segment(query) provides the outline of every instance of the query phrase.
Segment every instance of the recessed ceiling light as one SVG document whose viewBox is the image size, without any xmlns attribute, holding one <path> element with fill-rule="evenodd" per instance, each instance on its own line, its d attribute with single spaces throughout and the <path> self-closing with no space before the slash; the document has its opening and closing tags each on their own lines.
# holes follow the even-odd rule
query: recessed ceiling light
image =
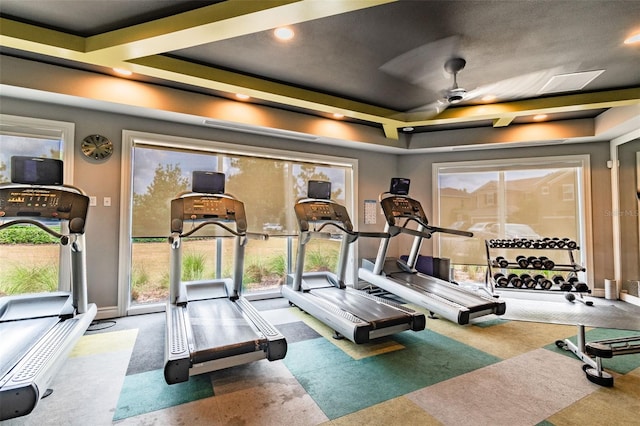
<svg viewBox="0 0 640 426">
<path fill-rule="evenodd" d="M 237 98 L 242 100 L 246 100 L 250 98 L 250 96 L 245 94 L 244 94 L 239 93 L 235 95 L 236 97 Z"/>
<path fill-rule="evenodd" d="M 633 35 L 624 40 L 624 44 L 633 44 L 640 43 L 640 33 L 637 33 Z"/>
<path fill-rule="evenodd" d="M 132 72 L 128 70 L 121 68 L 113 68 L 113 71 L 121 75 L 128 76 L 132 75 Z"/>
<path fill-rule="evenodd" d="M 338 118 L 339 119 L 344 117 L 344 114 L 338 113 L 334 113 L 333 116 L 334 118 Z"/>
<path fill-rule="evenodd" d="M 286 27 L 275 28 L 274 33 L 275 37 L 279 39 L 280 40 L 286 41 L 291 40 L 294 36 L 294 32 L 291 28 L 287 27 Z"/>
<path fill-rule="evenodd" d="M 413 127 L 407 126 L 409 127 L 404 127 L 401 129 L 405 132 L 412 132 L 414 129 L 414 127 Z"/>
<path fill-rule="evenodd" d="M 538 114 L 533 117 L 533 119 L 536 121 L 540 121 L 544 120 L 549 116 L 546 114 Z"/>
</svg>

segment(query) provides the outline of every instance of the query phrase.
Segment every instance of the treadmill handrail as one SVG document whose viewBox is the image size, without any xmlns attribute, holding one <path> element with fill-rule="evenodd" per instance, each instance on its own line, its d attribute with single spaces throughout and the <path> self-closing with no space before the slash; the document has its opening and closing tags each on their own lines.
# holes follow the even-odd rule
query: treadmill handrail
<svg viewBox="0 0 640 426">
<path fill-rule="evenodd" d="M 0 225 L 0 230 L 16 225 L 21 224 L 27 224 L 34 225 L 53 236 L 54 237 L 59 239 L 68 238 L 68 236 L 59 233 L 50 228 L 38 221 L 30 219 L 14 219 Z M 67 241 L 62 241 L 63 245 L 66 245 Z"/>
<path fill-rule="evenodd" d="M 347 229 L 332 221 L 323 223 L 320 227 L 318 227 L 314 234 L 316 233 L 320 234 L 320 232 L 325 226 L 332 225 L 349 235 L 355 237 L 348 242 L 354 242 L 357 238 L 361 237 L 368 238 L 390 238 L 393 236 L 387 232 L 367 232 L 351 231 Z"/>
<path fill-rule="evenodd" d="M 212 220 L 208 220 L 200 223 L 194 228 L 193 228 L 187 232 L 180 235 L 182 237 L 187 237 L 191 235 L 208 225 L 215 225 L 219 226 L 227 231 L 232 234 L 236 236 L 242 237 L 248 234 L 245 232 L 239 232 L 234 230 L 220 222 Z"/>
</svg>

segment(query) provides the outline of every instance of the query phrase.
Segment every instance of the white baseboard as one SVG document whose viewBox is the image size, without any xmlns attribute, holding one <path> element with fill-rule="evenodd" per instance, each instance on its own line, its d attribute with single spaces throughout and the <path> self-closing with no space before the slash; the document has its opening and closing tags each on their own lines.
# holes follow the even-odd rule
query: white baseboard
<svg viewBox="0 0 640 426">
<path fill-rule="evenodd" d="M 621 293 L 620 295 L 620 299 L 628 303 L 638 306 L 640 306 L 640 297 L 635 297 L 637 296 L 630 295 L 627 293 Z"/>
</svg>

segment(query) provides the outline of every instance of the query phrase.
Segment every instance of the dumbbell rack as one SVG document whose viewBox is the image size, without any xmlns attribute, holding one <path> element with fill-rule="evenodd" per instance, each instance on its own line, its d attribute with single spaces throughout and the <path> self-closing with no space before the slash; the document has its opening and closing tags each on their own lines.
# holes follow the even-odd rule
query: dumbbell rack
<svg viewBox="0 0 640 426">
<path fill-rule="evenodd" d="M 486 284 L 493 292 L 496 289 L 503 290 L 549 292 L 568 291 L 578 293 L 589 293 L 592 291 L 588 287 L 584 290 L 577 290 L 572 286 L 570 290 L 563 289 L 560 285 L 553 282 L 549 289 L 541 289 L 537 286 L 533 288 L 528 288 L 524 286 L 517 288 L 510 285 L 506 286 L 498 286 L 494 277 L 494 271 L 499 271 L 514 270 L 530 272 L 568 272 L 566 279 L 568 282 L 572 277 L 577 280 L 577 273 L 587 271 L 584 267 L 578 264 L 575 260 L 573 252 L 580 249 L 575 243 L 568 245 L 564 244 L 566 239 L 562 241 L 563 244 L 553 244 L 547 242 L 557 243 L 558 239 L 545 238 L 544 240 L 534 240 L 522 238 L 516 239 L 499 239 L 485 240 L 487 263 Z M 513 251 L 518 250 L 522 253 L 529 253 L 543 251 L 552 251 L 560 253 L 565 252 L 568 259 L 568 263 L 554 263 L 553 268 L 535 267 L 529 264 L 524 268 L 515 261 L 515 253 L 513 259 L 504 259 L 501 266 L 496 261 L 497 257 L 492 257 L 492 251 L 501 250 Z M 507 276 L 506 271 L 503 275 Z"/>
</svg>

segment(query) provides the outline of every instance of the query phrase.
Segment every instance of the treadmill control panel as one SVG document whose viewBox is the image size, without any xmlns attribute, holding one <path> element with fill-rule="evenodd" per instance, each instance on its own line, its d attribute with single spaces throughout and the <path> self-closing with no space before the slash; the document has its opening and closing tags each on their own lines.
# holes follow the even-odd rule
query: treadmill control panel
<svg viewBox="0 0 640 426">
<path fill-rule="evenodd" d="M 309 223 L 326 222 L 335 222 L 343 224 L 347 230 L 352 231 L 353 227 L 347 211 L 344 206 L 328 200 L 314 200 L 295 204 L 295 210 L 296 216 L 300 226 L 300 230 L 304 232 L 309 230 Z"/>
<path fill-rule="evenodd" d="M 7 188 L 0 188 L 0 220 L 21 218 L 50 219 L 66 220 L 70 221 L 70 231 L 77 233 L 84 233 L 84 226 L 89 205 L 89 198 L 81 194 L 60 188 L 36 188 L 32 186 L 12 186 Z"/>
<path fill-rule="evenodd" d="M 419 201 L 406 196 L 394 196 L 385 198 L 380 202 L 387 221 L 391 226 L 395 226 L 396 218 L 414 218 L 423 223 L 428 225 L 428 219 Z"/>
<path fill-rule="evenodd" d="M 172 217 L 171 226 L 171 231 L 182 233 L 183 221 L 200 221 L 211 220 L 221 222 L 235 222 L 239 232 L 246 231 L 246 221 L 244 205 L 241 201 L 221 195 L 211 194 L 205 195 L 197 194 L 174 199 L 171 201 L 171 213 Z"/>
</svg>

